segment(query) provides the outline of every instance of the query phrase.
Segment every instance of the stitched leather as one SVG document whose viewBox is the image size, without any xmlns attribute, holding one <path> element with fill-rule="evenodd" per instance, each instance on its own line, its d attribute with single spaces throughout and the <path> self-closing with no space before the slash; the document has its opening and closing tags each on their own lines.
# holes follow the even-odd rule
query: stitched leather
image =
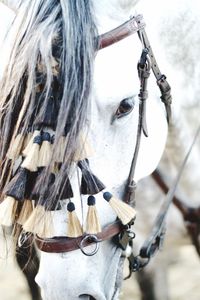
<svg viewBox="0 0 200 300">
<path fill-rule="evenodd" d="M 37 236 L 35 237 L 35 241 L 38 248 L 42 251 L 52 253 L 58 253 L 67 252 L 75 250 L 80 249 L 80 244 L 81 242 L 87 234 L 84 235 L 76 238 L 62 237 L 56 237 L 47 239 L 47 238 L 43 239 Z M 116 221 L 116 222 L 111 224 L 107 226 L 99 233 L 94 236 L 96 236 L 98 240 L 104 241 L 113 237 L 121 232 L 126 228 L 120 221 Z M 88 240 L 84 240 L 83 244 L 82 242 L 82 247 L 86 247 L 93 244 L 95 243 Z"/>
</svg>

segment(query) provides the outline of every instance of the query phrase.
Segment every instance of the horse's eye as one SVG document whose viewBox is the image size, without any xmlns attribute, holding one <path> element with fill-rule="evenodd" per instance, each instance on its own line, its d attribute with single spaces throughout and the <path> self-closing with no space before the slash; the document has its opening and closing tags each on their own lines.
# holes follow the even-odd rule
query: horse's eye
<svg viewBox="0 0 200 300">
<path fill-rule="evenodd" d="M 116 119 L 118 119 L 127 115 L 133 110 L 135 104 L 134 97 L 128 97 L 130 98 L 126 98 L 121 101 L 119 106 L 113 117 L 113 118 L 112 122 L 113 121 Z"/>
</svg>

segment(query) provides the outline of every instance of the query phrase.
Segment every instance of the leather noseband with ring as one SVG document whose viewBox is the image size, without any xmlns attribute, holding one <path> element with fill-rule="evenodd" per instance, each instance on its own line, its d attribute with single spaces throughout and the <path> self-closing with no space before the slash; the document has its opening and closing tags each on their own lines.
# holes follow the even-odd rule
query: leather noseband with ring
<svg viewBox="0 0 200 300">
<path fill-rule="evenodd" d="M 134 179 L 135 168 L 139 150 L 141 135 L 143 133 L 147 136 L 147 132 L 145 115 L 147 95 L 147 83 L 150 73 L 150 69 L 152 69 L 161 92 L 161 99 L 164 103 L 166 108 L 167 120 L 169 121 L 171 112 L 170 107 L 171 102 L 170 87 L 166 80 L 166 77 L 160 71 L 154 56 L 145 31 L 145 24 L 142 15 L 137 15 L 118 27 L 98 37 L 99 50 L 111 45 L 137 32 L 138 36 L 142 43 L 143 48 L 139 63 L 138 64 L 138 73 L 140 80 L 140 89 L 139 98 L 140 102 L 139 109 L 139 119 L 137 133 L 137 139 L 133 157 L 123 199 L 127 203 L 133 205 L 134 203 L 136 185 Z M 130 227 L 133 223 L 124 226 L 118 219 L 116 221 L 108 225 L 99 233 L 95 235 L 89 235 L 85 234 L 77 238 L 61 237 L 56 237 L 45 239 L 35 236 L 34 238 L 37 246 L 41 251 L 48 252 L 58 253 L 72 251 L 79 249 L 87 256 L 94 255 L 98 250 L 98 246 L 100 242 L 113 238 L 122 249 L 125 250 L 127 245 L 134 237 L 134 233 L 131 232 Z M 85 250 L 85 247 L 94 244 L 94 249 L 90 252 Z"/>
</svg>

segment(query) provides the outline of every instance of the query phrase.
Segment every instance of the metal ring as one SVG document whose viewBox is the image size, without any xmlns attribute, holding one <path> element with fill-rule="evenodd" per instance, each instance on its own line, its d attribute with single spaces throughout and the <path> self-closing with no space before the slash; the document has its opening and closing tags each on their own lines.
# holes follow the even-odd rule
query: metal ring
<svg viewBox="0 0 200 300">
<path fill-rule="evenodd" d="M 133 231 L 129 230 L 128 233 L 128 235 L 130 239 L 134 239 L 136 235 Z"/>
<path fill-rule="evenodd" d="M 95 235 L 87 235 L 83 237 L 79 246 L 82 253 L 87 256 L 92 256 L 96 254 L 98 252 L 99 248 L 99 242 L 103 241 L 102 240 L 97 238 L 97 236 Z M 95 243 L 95 247 L 93 251 L 89 252 L 85 251 L 84 248 L 84 243 L 86 242 Z"/>
</svg>

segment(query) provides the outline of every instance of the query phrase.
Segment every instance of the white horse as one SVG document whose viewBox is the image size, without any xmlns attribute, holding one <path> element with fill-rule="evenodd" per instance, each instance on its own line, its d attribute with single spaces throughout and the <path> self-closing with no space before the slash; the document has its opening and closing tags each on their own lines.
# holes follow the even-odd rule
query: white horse
<svg viewBox="0 0 200 300">
<path fill-rule="evenodd" d="M 88 126 L 88 138 L 95 153 L 89 159 L 91 171 L 104 182 L 106 189 L 119 198 L 123 195 L 125 183 L 129 172 L 134 150 L 136 146 L 139 108 L 138 94 L 140 87 L 137 70 L 137 64 L 141 54 L 142 46 L 136 34 L 97 52 L 94 61 L 94 72 L 91 87 L 91 100 L 84 125 Z M 60 299 L 98 299 L 118 299 L 122 278 L 122 265 L 121 261 L 122 251 L 110 240 L 101 241 L 98 252 L 93 256 L 84 255 L 80 249 L 64 253 L 51 253 L 41 252 L 40 268 L 36 280 L 42 291 L 43 299 L 53 300 Z M 156 85 L 152 81 L 149 87 L 149 99 L 147 103 L 147 114 L 148 138 L 142 136 L 135 172 L 134 180 L 137 181 L 151 173 L 158 164 L 165 145 L 167 134 L 167 124 L 164 106 L 160 100 Z M 130 15 L 134 13 L 134 7 L 137 1 L 125 1 L 115 0 L 103 1 L 84 1 L 82 5 L 94 5 L 93 17 L 98 30 L 98 34 L 102 34 L 117 27 L 129 19 Z M 87 206 L 85 202 L 85 195 L 80 198 L 79 177 L 76 168 L 72 165 L 76 171 L 71 171 L 72 174 L 70 178 L 72 184 L 77 214 L 81 220 L 86 220 Z M 116 215 L 107 203 L 102 198 L 102 194 L 98 193 L 96 199 L 100 222 L 102 228 L 115 221 Z M 64 201 L 63 209 L 54 212 L 53 221 L 55 229 L 55 236 L 66 236 L 66 228 L 68 224 L 66 217 L 66 206 Z M 70 1 L 59 1 L 70 19 L 72 11 L 68 12 Z M 35 9 L 33 2 L 37 6 L 41 1 L 31 1 L 27 16 L 31 22 L 31 11 Z M 131 102 L 131 106 L 124 113 L 123 100 L 128 98 Z M 85 251 L 89 253 L 93 251 L 93 246 L 88 246 Z M 72 46 L 69 38 L 68 43 L 69 50 Z M 53 5 L 57 1 L 49 1 Z M 76 1 L 77 7 L 80 1 Z M 80 31 L 80 35 L 85 33 Z M 31 55 L 30 48 L 28 54 Z"/>
</svg>

